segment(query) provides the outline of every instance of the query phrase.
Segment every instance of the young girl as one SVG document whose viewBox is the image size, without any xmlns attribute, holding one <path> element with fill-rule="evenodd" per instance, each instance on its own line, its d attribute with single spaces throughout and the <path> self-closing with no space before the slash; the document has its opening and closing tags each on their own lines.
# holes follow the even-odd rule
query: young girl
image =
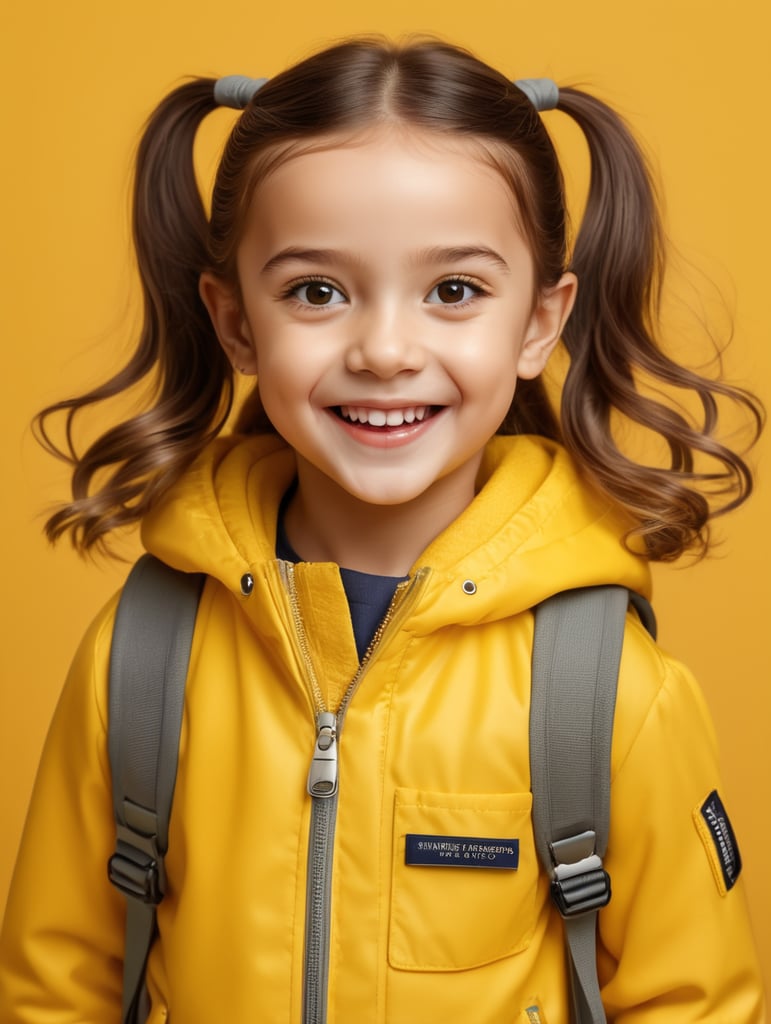
<svg viewBox="0 0 771 1024">
<path fill-rule="evenodd" d="M 193 644 L 166 870 L 168 884 L 147 969 L 151 1022 L 468 1022 L 492 1024 L 570 1019 L 562 926 L 536 858 L 532 833 L 528 735 L 533 607 L 557 591 L 612 582 L 647 594 L 650 562 L 706 549 L 709 517 L 741 503 L 752 488 L 748 466 L 714 438 L 718 397 L 736 401 L 761 421 L 753 398 L 674 364 L 656 340 L 662 237 L 644 161 L 624 125 L 607 106 L 583 92 L 542 82 L 513 83 L 466 53 L 435 41 L 404 46 L 357 40 L 329 49 L 269 81 L 195 80 L 175 90 L 153 114 L 139 150 L 135 195 L 135 239 L 145 298 L 145 324 L 131 363 L 102 388 L 43 412 L 76 413 L 149 377 L 156 383 L 148 410 L 105 432 L 74 464 L 73 499 L 47 523 L 52 539 L 68 531 L 82 551 L 100 546 L 114 529 L 141 521 L 145 548 L 177 569 L 207 573 Z M 720 791 L 713 736 L 701 695 L 686 670 L 656 647 L 632 611 L 627 619 L 613 741 L 609 870 L 614 896 L 599 918 L 598 966 L 607 1018 L 621 1022 L 760 1022 L 763 998 L 741 890 L 703 817 Z M 124 901 L 104 870 L 115 844 L 105 719 L 113 601 L 81 644 L 50 731 L 15 874 L 0 949 L 0 1018 L 4 1022 L 118 1022 L 121 1018 Z M 574 119 L 587 137 L 592 183 L 580 231 L 570 245 L 561 173 L 540 112 L 555 107 Z M 405 854 L 406 836 L 518 840 L 519 863 L 504 870 L 416 865 Z M 328 804 L 326 862 L 308 866 L 313 800 L 306 787 L 320 723 L 331 721 L 338 755 L 337 793 Z M 202 118 L 222 103 L 245 108 L 225 148 L 207 218 L 193 172 L 193 143 Z M 616 441 L 629 421 L 658 437 L 667 456 L 662 467 L 634 462 Z M 570 360 L 558 414 L 539 377 L 561 337 Z M 231 407 L 234 371 L 257 379 L 233 433 L 219 437 Z M 699 424 L 660 397 L 661 386 L 697 398 Z"/>
</svg>

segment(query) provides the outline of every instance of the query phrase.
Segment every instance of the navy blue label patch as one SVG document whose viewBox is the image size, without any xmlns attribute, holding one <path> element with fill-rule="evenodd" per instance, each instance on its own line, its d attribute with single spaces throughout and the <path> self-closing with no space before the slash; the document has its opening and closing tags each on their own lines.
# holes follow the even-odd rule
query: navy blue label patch
<svg viewBox="0 0 771 1024">
<path fill-rule="evenodd" d="M 708 829 L 716 850 L 718 861 L 720 865 L 726 890 L 730 890 L 737 881 L 742 867 L 742 863 L 737 842 L 730 821 L 716 789 L 707 798 L 701 808 L 701 815 Z"/>
<path fill-rule="evenodd" d="M 518 869 L 519 853 L 519 840 L 413 834 L 406 834 L 405 864 L 415 866 L 442 866 L 495 868 L 513 870 Z"/>
</svg>

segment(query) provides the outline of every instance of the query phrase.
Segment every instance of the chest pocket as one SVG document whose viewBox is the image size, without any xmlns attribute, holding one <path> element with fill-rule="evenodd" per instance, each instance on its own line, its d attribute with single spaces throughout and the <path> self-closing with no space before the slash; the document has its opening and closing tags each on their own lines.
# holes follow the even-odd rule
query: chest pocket
<svg viewBox="0 0 771 1024">
<path fill-rule="evenodd" d="M 389 935 L 389 963 L 394 968 L 413 971 L 460 971 L 490 963 L 525 950 L 535 930 L 538 865 L 532 837 L 530 793 L 480 795 L 476 794 L 450 795 L 398 789 L 395 798 L 392 883 Z M 406 863 L 407 859 L 418 860 L 419 864 Z"/>
</svg>

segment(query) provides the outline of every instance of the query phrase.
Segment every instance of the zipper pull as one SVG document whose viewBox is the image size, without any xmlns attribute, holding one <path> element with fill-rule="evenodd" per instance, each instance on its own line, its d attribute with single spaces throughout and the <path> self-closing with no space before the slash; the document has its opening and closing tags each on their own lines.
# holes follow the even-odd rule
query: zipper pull
<svg viewBox="0 0 771 1024">
<path fill-rule="evenodd" d="M 310 768 L 307 786 L 308 793 L 313 797 L 330 798 L 337 792 L 338 784 L 337 723 L 336 715 L 329 712 L 320 712 L 317 718 L 317 734 L 312 762 Z"/>
</svg>

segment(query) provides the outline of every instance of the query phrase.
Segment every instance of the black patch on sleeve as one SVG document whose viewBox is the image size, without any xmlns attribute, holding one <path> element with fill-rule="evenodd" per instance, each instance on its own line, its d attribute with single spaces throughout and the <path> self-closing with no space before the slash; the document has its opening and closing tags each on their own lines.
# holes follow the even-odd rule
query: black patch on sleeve
<svg viewBox="0 0 771 1024">
<path fill-rule="evenodd" d="M 726 890 L 730 890 L 735 884 L 741 872 L 742 863 L 736 838 L 730 821 L 718 793 L 715 789 L 707 798 L 701 807 L 700 812 L 712 838 L 722 872 Z"/>
</svg>

